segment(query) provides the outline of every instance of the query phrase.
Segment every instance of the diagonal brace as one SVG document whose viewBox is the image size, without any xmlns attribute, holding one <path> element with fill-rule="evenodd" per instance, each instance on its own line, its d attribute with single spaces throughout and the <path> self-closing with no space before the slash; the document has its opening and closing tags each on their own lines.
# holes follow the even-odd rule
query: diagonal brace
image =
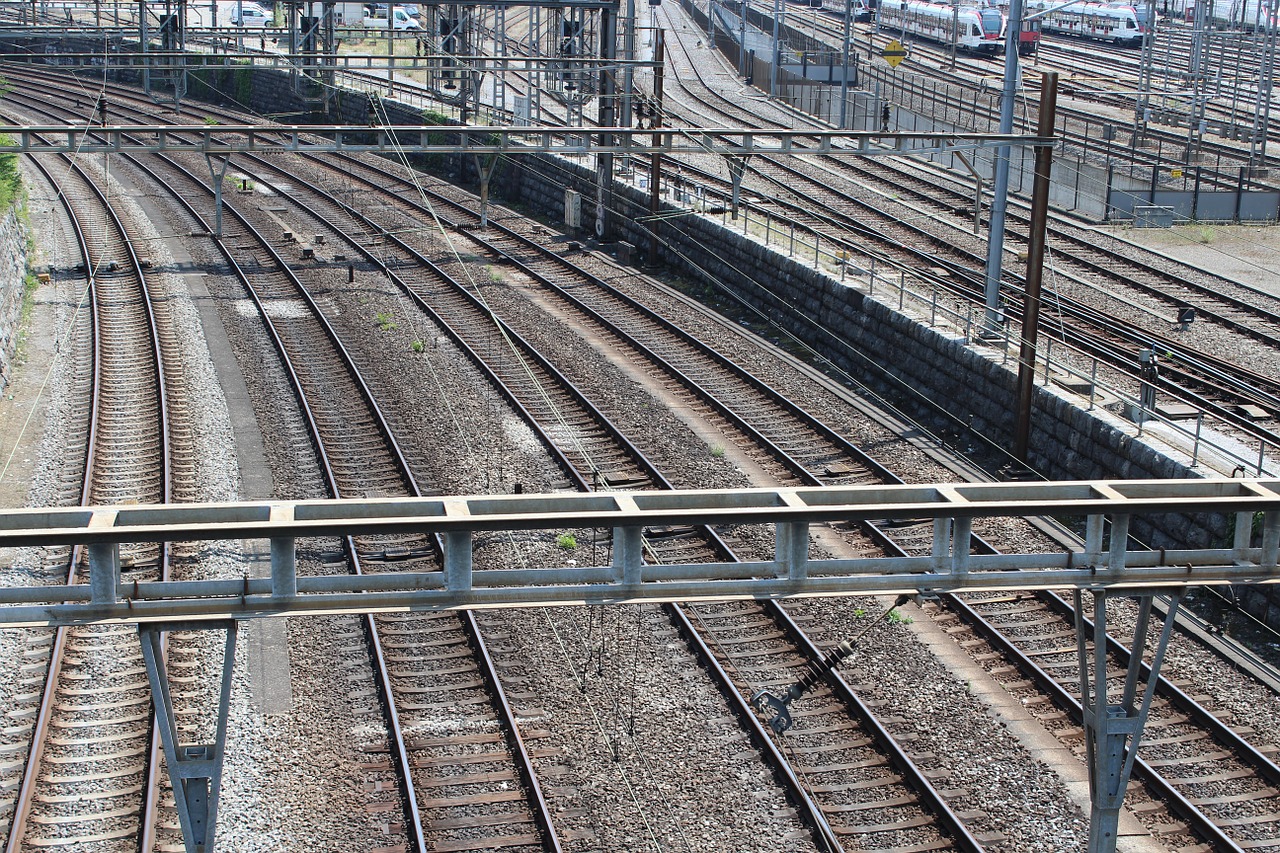
<svg viewBox="0 0 1280 853">
<path fill-rule="evenodd" d="M 229 710 L 232 670 L 234 666 L 237 622 L 232 619 L 212 622 L 187 623 L 138 623 L 138 630 L 156 712 L 156 718 L 181 825 L 186 853 L 212 853 L 216 834 L 216 817 L 219 798 Z M 226 637 L 215 742 L 210 744 L 184 744 L 179 742 L 164 655 L 164 633 L 173 630 L 210 630 L 225 630 Z"/>
<path fill-rule="evenodd" d="M 740 200 L 741 186 L 750 155 L 744 155 L 724 154 L 731 176 L 731 219 L 737 219 Z"/>
<path fill-rule="evenodd" d="M 1090 782 L 1091 810 L 1089 853 L 1115 853 L 1118 839 L 1119 814 L 1148 716 L 1163 659 L 1171 636 L 1182 591 L 1171 598 L 1141 697 L 1138 692 L 1152 609 L 1152 594 L 1138 595 L 1139 612 L 1125 680 L 1118 703 L 1112 703 L 1108 697 L 1107 673 L 1106 590 L 1094 590 L 1093 649 L 1093 667 L 1091 673 L 1081 590 L 1074 591 L 1074 602 L 1080 684 Z"/>
</svg>

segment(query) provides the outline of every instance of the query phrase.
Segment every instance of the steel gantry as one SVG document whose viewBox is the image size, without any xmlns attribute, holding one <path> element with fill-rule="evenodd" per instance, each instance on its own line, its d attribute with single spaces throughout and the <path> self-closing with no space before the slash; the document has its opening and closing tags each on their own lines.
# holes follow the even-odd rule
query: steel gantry
<svg viewBox="0 0 1280 853">
<path fill-rule="evenodd" d="M 644 130 L 632 127 L 520 126 L 478 126 L 242 125 L 103 125 L 83 124 L 6 126 L 0 141 L 0 153 L 55 154 L 188 152 L 214 154 L 303 152 L 310 153 L 345 152 L 483 154 L 515 155 L 545 153 L 576 155 L 716 154 L 731 157 L 762 155 L 891 156 L 969 151 L 1002 146 L 1051 146 L 1056 138 L 1015 134 L 924 132 L 877 133 L 833 130 L 768 130 L 720 127 L 700 128 L 663 127 Z"/>
<path fill-rule="evenodd" d="M 1280 479 L 1232 479 L 921 485 L 298 501 L 0 510 L 0 547 L 86 545 L 90 561 L 87 585 L 0 587 L 0 628 L 126 622 L 138 627 L 188 852 L 211 853 L 229 709 L 229 683 L 238 621 L 271 617 L 480 608 L 802 597 L 879 593 L 903 594 L 1070 588 L 1075 592 L 1080 685 L 1085 716 L 1092 803 L 1090 852 L 1110 853 L 1116 849 L 1117 820 L 1181 593 L 1189 585 L 1280 583 Z M 225 631 L 218 720 L 213 744 L 179 743 L 161 648 L 162 631 Z M 270 542 L 270 577 L 235 576 L 193 581 L 121 582 L 121 544 L 242 541 L 263 540 Z M 300 537 L 397 534 L 441 534 L 445 550 L 440 568 L 359 575 L 298 575 L 294 542 Z M 645 561 L 645 529 L 670 525 L 733 525 L 770 523 L 776 531 L 774 559 L 739 563 L 656 564 Z M 472 542 L 479 532 L 540 531 L 549 538 L 573 529 L 612 529 L 606 564 L 510 568 L 476 565 Z M 933 522 L 932 552 L 921 556 L 814 559 L 809 556 L 810 527 L 815 524 L 888 519 Z M 1082 518 L 1086 537 L 1078 550 L 987 555 L 970 551 L 974 518 L 1025 518 L 1045 515 Z M 1128 532 L 1134 516 L 1218 515 L 1233 532 L 1230 547 L 1156 551 L 1132 547 Z M 1116 700 L 1107 688 L 1106 599 L 1117 595 L 1139 599 L 1139 618 L 1124 684 Z M 1155 591 L 1174 593 L 1151 664 L 1142 663 Z M 1094 596 L 1094 623 L 1086 626 L 1081 596 Z M 1095 643 L 1092 661 L 1086 649 L 1090 629 Z"/>
<path fill-rule="evenodd" d="M 6 136 L 0 138 L 0 153 L 57 154 L 193 152 L 228 158 L 217 165 L 209 161 L 214 180 L 215 218 L 221 220 L 221 180 L 231 155 L 242 152 L 381 153 L 396 157 L 418 153 L 473 155 L 478 165 L 482 200 L 488 197 L 488 184 L 497 157 L 547 153 L 596 156 L 601 165 L 597 175 L 596 236 L 604 236 L 608 226 L 603 217 L 612 188 L 612 158 L 714 153 L 727 159 L 732 179 L 732 198 L 735 214 L 746 158 L 752 155 L 894 156 L 968 151 L 999 146 L 1050 146 L 1054 137 L 930 132 L 876 133 L 833 130 L 762 130 L 737 128 L 599 127 L 588 130 L 578 126 L 545 127 L 448 126 L 252 125 L 96 125 L 6 126 Z M 651 204 L 656 212 L 659 184 L 651 183 Z M 607 109 L 600 119 L 611 121 L 617 118 Z"/>
</svg>

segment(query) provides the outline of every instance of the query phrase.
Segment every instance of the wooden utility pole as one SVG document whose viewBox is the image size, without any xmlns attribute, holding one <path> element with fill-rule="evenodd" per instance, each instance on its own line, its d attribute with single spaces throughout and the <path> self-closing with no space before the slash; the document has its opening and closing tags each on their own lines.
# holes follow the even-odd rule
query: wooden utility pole
<svg viewBox="0 0 1280 853">
<path fill-rule="evenodd" d="M 654 73 L 654 112 L 651 118 L 651 125 L 654 131 L 652 144 L 656 147 L 661 144 L 661 135 L 658 129 L 662 126 L 665 41 L 664 30 L 658 29 L 655 34 Z M 651 155 L 650 174 L 650 219 L 649 223 L 650 237 L 648 263 L 653 266 L 657 263 L 659 242 L 657 231 L 657 216 L 660 206 L 661 165 L 662 155 L 656 151 Z"/>
<path fill-rule="evenodd" d="M 1052 145 L 1035 147 L 1035 176 L 1033 188 L 1020 352 L 1018 364 L 1018 405 L 1015 428 L 1014 456 L 1025 464 L 1028 455 L 1041 291 L 1046 238 L 1046 228 L 1053 149 Z M 1054 131 L 1058 77 L 1057 72 L 1044 72 L 1042 79 L 1038 130 L 1037 135 L 1043 138 L 1051 137 Z"/>
</svg>

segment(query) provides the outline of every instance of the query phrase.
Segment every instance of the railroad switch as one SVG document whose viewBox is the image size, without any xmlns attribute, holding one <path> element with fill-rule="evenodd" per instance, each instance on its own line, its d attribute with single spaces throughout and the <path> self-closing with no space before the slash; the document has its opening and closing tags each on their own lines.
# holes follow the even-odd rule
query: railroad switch
<svg viewBox="0 0 1280 853">
<path fill-rule="evenodd" d="M 898 608 L 912 600 L 913 595 L 903 594 L 896 599 L 894 604 L 852 639 L 843 641 L 816 663 L 809 664 L 801 678 L 789 687 L 784 695 L 778 696 L 767 690 L 757 691 L 752 697 L 752 702 L 763 716 L 767 717 L 769 726 L 776 734 L 782 734 L 793 725 L 788 705 L 799 698 L 810 688 L 845 659 L 853 654 L 856 643 L 881 621 L 885 619 Z"/>
</svg>

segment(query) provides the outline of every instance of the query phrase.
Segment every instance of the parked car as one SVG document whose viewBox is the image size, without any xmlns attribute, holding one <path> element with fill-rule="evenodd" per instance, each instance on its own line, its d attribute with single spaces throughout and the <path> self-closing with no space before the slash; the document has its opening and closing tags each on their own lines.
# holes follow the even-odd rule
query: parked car
<svg viewBox="0 0 1280 853">
<path fill-rule="evenodd" d="M 265 27 L 273 24 L 273 16 L 268 11 L 257 5 L 244 4 L 244 6 L 238 5 L 232 9 L 230 20 L 233 25 L 247 27 Z"/>
</svg>

